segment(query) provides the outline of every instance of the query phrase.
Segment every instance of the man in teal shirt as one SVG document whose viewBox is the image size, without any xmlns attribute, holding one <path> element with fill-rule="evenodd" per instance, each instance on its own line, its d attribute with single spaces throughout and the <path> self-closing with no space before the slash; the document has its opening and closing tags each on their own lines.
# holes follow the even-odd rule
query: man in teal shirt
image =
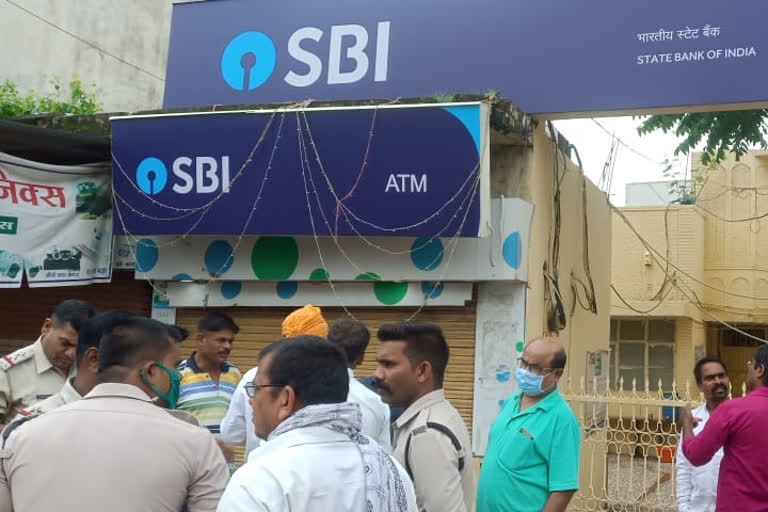
<svg viewBox="0 0 768 512">
<path fill-rule="evenodd" d="M 562 345 L 551 338 L 540 337 L 529 342 L 519 360 L 515 378 L 521 391 L 510 397 L 491 428 L 488 447 L 479 477 L 476 512 L 563 512 L 578 488 L 578 474 L 580 447 L 580 426 L 570 407 L 557 390 L 557 385 L 563 373 L 566 361 L 566 353 Z"/>
</svg>

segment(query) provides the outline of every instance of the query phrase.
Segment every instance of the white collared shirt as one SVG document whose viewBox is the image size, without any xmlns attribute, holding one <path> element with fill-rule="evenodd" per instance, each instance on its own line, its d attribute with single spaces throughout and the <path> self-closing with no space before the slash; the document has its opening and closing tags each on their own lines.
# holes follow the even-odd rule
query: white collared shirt
<svg viewBox="0 0 768 512">
<path fill-rule="evenodd" d="M 388 406 L 382 401 L 380 396 L 366 387 L 354 377 L 354 373 L 352 369 L 348 369 L 350 380 L 349 385 L 348 402 L 355 403 L 360 406 L 362 414 L 362 432 L 375 440 L 387 453 L 391 453 L 390 418 L 390 411 Z"/>
<path fill-rule="evenodd" d="M 251 452 L 247 463 L 232 476 L 218 507 L 218 512 L 274 512 L 307 511 L 361 512 L 365 510 L 366 485 L 363 464 L 359 449 L 345 434 L 332 431 L 327 428 L 314 426 L 291 430 L 261 445 Z M 409 512 L 417 512 L 415 496 L 410 480 L 402 466 L 392 459 L 406 488 Z"/>
<path fill-rule="evenodd" d="M 723 457 L 723 448 L 719 449 L 708 463 L 699 467 L 694 467 L 686 458 L 682 449 L 682 435 L 677 449 L 676 456 L 677 501 L 679 512 L 715 512 L 718 481 L 720 464 Z M 703 429 L 710 416 L 705 403 L 692 411 L 694 417 L 701 420 L 693 431 L 697 436 Z"/>
<path fill-rule="evenodd" d="M 253 411 L 245 389 L 245 385 L 254 381 L 258 368 L 254 367 L 245 373 L 238 384 L 233 395 L 226 414 L 220 424 L 220 439 L 230 446 L 240 446 L 245 444 L 245 461 L 251 451 L 258 447 L 262 440 L 256 436 L 253 420 Z"/>
</svg>

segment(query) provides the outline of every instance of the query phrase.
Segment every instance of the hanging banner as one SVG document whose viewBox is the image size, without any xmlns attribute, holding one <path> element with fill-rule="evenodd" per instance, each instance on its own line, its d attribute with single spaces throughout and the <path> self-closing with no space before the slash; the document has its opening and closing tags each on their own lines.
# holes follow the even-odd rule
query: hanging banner
<svg viewBox="0 0 768 512">
<path fill-rule="evenodd" d="M 546 114 L 658 108 L 768 101 L 768 33 L 763 25 L 768 13 L 768 2 L 753 0 L 591 0 L 584 2 L 569 0 L 397 0 L 375 1 L 347 0 L 283 0 L 274 3 L 249 0 L 219 0 L 215 1 L 177 3 L 173 9 L 164 103 L 165 108 L 255 104 L 287 101 L 415 97 L 496 91 L 529 114 Z"/>
<path fill-rule="evenodd" d="M 484 234 L 490 214 L 489 106 L 483 102 L 470 103 L 282 110 L 125 117 L 112 118 L 113 181 L 115 196 L 114 232 L 135 235 L 250 235 L 479 237 Z"/>
<path fill-rule="evenodd" d="M 112 244 L 112 212 L 109 168 L 107 164 L 87 166 L 59 166 L 37 163 L 0 153 L 0 288 L 20 288 L 24 271 L 30 287 L 81 285 L 96 282 L 108 282 L 111 278 Z"/>
</svg>

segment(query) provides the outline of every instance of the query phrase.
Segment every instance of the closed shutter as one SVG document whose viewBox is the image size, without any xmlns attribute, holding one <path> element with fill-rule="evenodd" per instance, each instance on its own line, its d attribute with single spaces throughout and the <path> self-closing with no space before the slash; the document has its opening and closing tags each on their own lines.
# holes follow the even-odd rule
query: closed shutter
<svg viewBox="0 0 768 512">
<path fill-rule="evenodd" d="M 475 329 L 476 307 L 474 301 L 463 307 L 425 307 L 416 320 L 437 323 L 442 327 L 451 351 L 449 365 L 446 373 L 444 385 L 447 397 L 463 416 L 467 426 L 471 431 L 473 398 Z M 221 310 L 233 317 L 241 329 L 234 344 L 231 361 L 244 372 L 256 365 L 260 350 L 270 343 L 281 338 L 281 322 L 294 308 L 233 308 Z M 371 331 L 372 337 L 363 365 L 356 370 L 356 377 L 372 375 L 376 368 L 375 357 L 378 349 L 377 330 L 381 324 L 400 321 L 413 314 L 413 309 L 390 308 L 350 308 L 355 317 L 366 324 Z M 197 323 L 204 310 L 193 308 L 179 308 L 177 312 L 177 323 L 189 329 L 192 334 L 183 346 L 186 356 L 194 350 Z M 341 308 L 323 307 L 323 315 L 330 324 L 345 314 Z"/>
<path fill-rule="evenodd" d="M 146 281 L 134 279 L 134 272 L 114 271 L 111 283 L 71 287 L 60 287 L 0 289 L 0 355 L 10 353 L 33 342 L 39 335 L 42 322 L 51 314 L 58 303 L 66 299 L 80 299 L 88 301 L 97 311 L 119 309 L 146 316 L 151 315 L 152 289 Z"/>
</svg>

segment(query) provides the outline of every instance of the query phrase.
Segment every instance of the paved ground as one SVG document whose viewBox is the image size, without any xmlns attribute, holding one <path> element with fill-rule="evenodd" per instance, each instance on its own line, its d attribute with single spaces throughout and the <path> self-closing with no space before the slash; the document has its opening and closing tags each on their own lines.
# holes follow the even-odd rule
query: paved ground
<svg viewBox="0 0 768 512">
<path fill-rule="evenodd" d="M 646 459 L 624 455 L 609 454 L 607 458 L 607 493 L 611 501 L 620 502 L 625 504 L 611 509 L 618 511 L 676 511 L 674 491 L 674 464 L 666 463 L 660 463 L 655 457 Z"/>
</svg>

